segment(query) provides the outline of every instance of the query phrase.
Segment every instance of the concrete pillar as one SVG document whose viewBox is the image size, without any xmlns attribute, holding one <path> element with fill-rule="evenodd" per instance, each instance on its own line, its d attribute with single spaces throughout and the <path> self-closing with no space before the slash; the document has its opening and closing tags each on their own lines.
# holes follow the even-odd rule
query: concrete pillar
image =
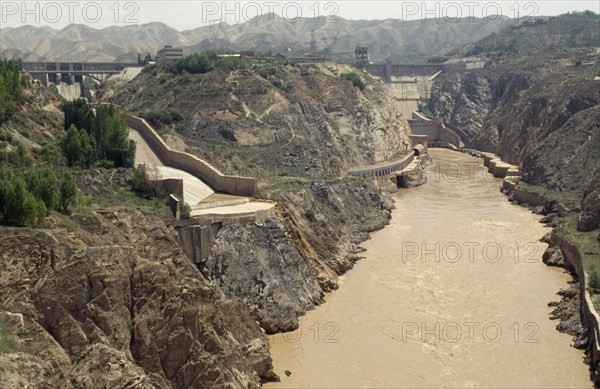
<svg viewBox="0 0 600 389">
<path fill-rule="evenodd" d="M 391 81 L 392 73 L 392 69 L 391 58 L 387 58 L 385 59 L 384 78 L 385 82 L 390 83 Z"/>
</svg>

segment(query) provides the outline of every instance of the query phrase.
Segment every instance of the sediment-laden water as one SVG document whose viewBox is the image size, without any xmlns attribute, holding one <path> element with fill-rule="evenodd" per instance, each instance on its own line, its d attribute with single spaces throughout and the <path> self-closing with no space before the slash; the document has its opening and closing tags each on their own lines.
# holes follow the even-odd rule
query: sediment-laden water
<svg viewBox="0 0 600 389">
<path fill-rule="evenodd" d="M 342 278 L 339 290 L 328 295 L 327 302 L 301 319 L 299 331 L 272 337 L 271 342 L 275 369 L 283 381 L 266 386 L 270 388 L 307 387 L 537 387 L 543 388 L 592 387 L 582 352 L 571 347 L 571 337 L 555 330 L 557 322 L 549 320 L 548 302 L 558 300 L 557 291 L 566 287 L 570 277 L 560 269 L 547 267 L 540 261 L 546 246 L 538 240 L 548 230 L 538 222 L 539 217 L 520 207 L 511 205 L 498 190 L 501 181 L 486 174 L 480 160 L 450 150 L 430 149 L 435 164 L 428 168 L 428 182 L 425 186 L 403 190 L 395 194 L 396 206 L 391 225 L 375 234 L 364 246 L 367 250 L 364 259 Z"/>
</svg>

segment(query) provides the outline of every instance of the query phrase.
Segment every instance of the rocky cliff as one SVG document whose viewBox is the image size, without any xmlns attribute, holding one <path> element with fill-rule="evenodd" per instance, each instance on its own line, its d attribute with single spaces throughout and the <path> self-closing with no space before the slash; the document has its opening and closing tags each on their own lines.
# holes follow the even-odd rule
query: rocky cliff
<svg viewBox="0 0 600 389">
<path fill-rule="evenodd" d="M 595 172 L 585 192 L 584 193 L 581 205 L 581 211 L 578 218 L 577 227 L 579 231 L 591 231 L 600 228 L 600 167 L 598 167 Z"/>
<path fill-rule="evenodd" d="M 46 229 L 2 228 L 0 243 L 0 311 L 22 313 L 25 328 L 3 336 L 15 340 L 6 354 L 0 354 L 0 379 L 4 388 L 39 387 L 84 388 L 113 387 L 166 388 L 228 387 L 258 387 L 261 380 L 273 379 L 266 335 L 244 303 L 229 299 L 209 282 L 188 260 L 178 246 L 174 229 L 167 227 L 157 212 L 142 206 L 105 206 L 101 209 L 78 208 L 71 216 L 53 214 Z M 88 178 L 89 182 L 110 180 L 108 174 Z"/>
<path fill-rule="evenodd" d="M 231 225 L 222 229 L 218 235 L 208 260 L 199 266 L 204 275 L 215 282 L 227 296 L 240 299 L 256 314 L 261 325 L 268 333 L 288 331 L 298 328 L 297 318 L 324 301 L 324 292 L 337 288 L 337 276 L 343 274 L 353 266 L 362 251 L 359 244 L 369 238 L 368 232 L 383 228 L 389 222 L 392 205 L 391 199 L 382 193 L 373 183 L 350 179 L 339 182 L 301 182 L 289 183 L 283 188 L 263 187 L 266 195 L 278 201 L 277 219 L 270 219 L 263 224 Z"/>
</svg>

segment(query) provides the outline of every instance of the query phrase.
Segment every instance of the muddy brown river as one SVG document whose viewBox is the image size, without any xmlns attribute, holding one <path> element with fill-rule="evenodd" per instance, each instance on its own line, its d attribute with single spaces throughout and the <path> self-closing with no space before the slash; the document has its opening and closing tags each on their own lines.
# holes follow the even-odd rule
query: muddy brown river
<svg viewBox="0 0 600 389">
<path fill-rule="evenodd" d="M 547 267 L 540 261 L 546 246 L 537 240 L 549 230 L 538 222 L 539 218 L 524 208 L 511 205 L 498 189 L 502 182 L 485 173 L 479 159 L 449 150 L 431 149 L 434 164 L 428 167 L 428 182 L 425 186 L 402 190 L 395 194 L 396 206 L 391 225 L 372 235 L 372 239 L 364 244 L 366 256 L 353 269 L 340 279 L 340 289 L 327 296 L 327 302 L 300 319 L 300 330 L 270 337 L 275 370 L 281 377 L 281 383 L 268 384 L 266 388 L 383 387 L 551 388 L 591 387 L 583 352 L 572 347 L 571 336 L 556 331 L 557 321 L 550 321 L 548 302 L 558 300 L 557 291 L 566 287 L 570 277 L 560 269 Z"/>
</svg>

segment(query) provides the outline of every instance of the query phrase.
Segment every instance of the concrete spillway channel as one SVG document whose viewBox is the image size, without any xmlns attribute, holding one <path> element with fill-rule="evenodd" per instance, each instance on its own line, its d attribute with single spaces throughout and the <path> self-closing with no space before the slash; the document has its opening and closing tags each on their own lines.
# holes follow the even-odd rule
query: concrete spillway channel
<svg viewBox="0 0 600 389">
<path fill-rule="evenodd" d="M 175 221 L 174 225 L 180 235 L 184 251 L 195 264 L 207 259 L 218 232 L 224 226 L 235 223 L 260 222 L 270 217 L 274 217 L 275 202 L 266 201 L 258 201 L 253 198 L 223 193 L 217 193 L 200 178 L 186 171 L 166 165 L 161 157 L 147 142 L 139 131 L 130 128 L 129 137 L 137 143 L 136 164 L 145 164 L 148 168 L 150 179 L 155 181 L 168 180 L 181 180 L 183 200 L 190 205 L 191 211 L 189 219 Z"/>
</svg>

